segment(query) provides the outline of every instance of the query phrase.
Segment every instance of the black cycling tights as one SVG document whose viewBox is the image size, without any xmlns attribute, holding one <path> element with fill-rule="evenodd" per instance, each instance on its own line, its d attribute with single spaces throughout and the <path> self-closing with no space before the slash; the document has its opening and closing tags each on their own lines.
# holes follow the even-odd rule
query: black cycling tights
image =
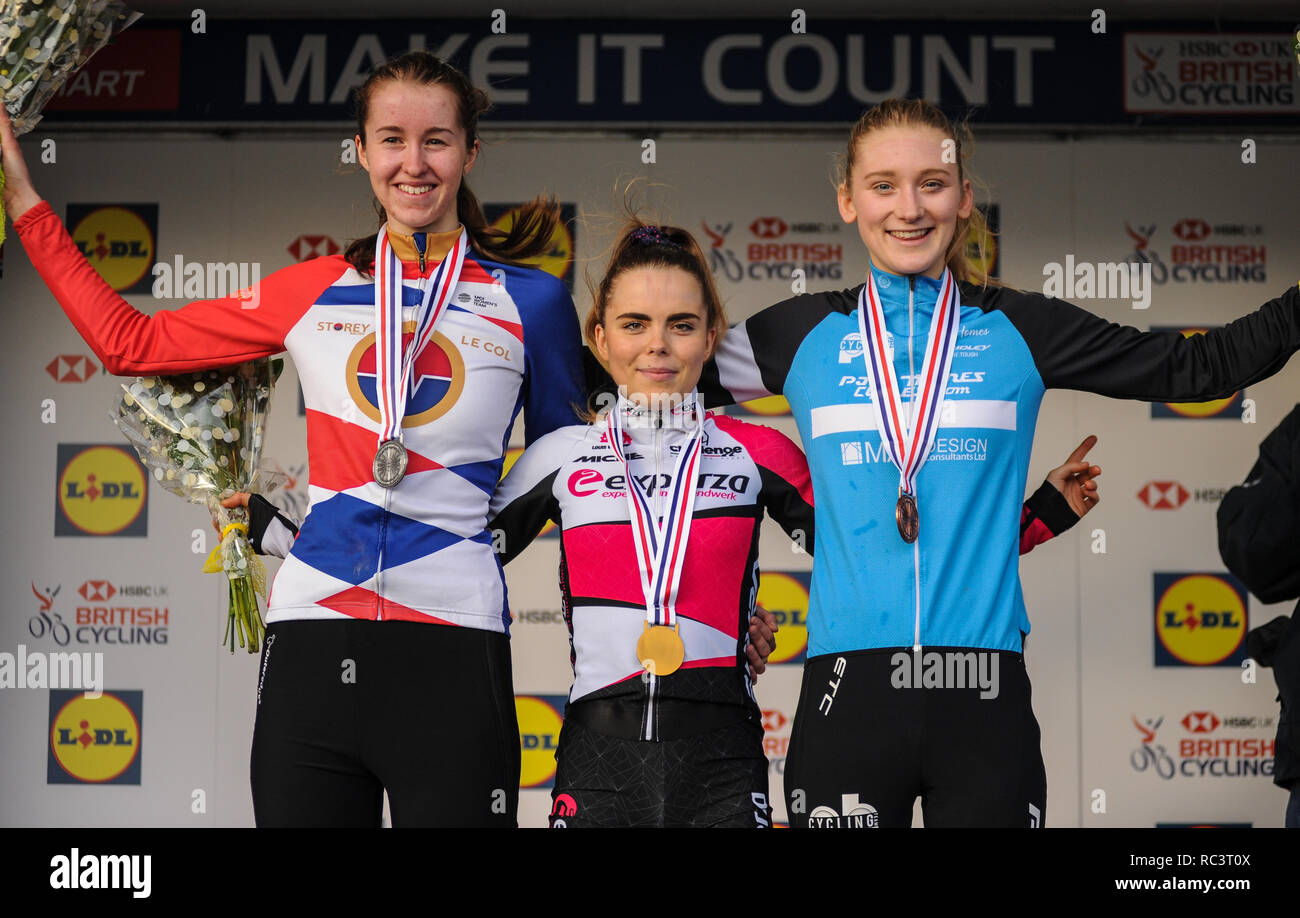
<svg viewBox="0 0 1300 918">
<path fill-rule="evenodd" d="M 784 774 L 788 812 L 793 827 L 910 827 L 915 799 L 921 797 L 926 827 L 1042 827 L 1046 809 L 1046 776 L 1040 749 L 1040 730 L 1031 708 L 1030 685 L 1020 653 L 925 647 L 922 663 L 932 659 L 944 664 L 942 680 L 917 679 L 917 667 L 902 673 L 898 649 L 849 652 L 816 656 L 807 661 Z M 915 661 L 910 649 L 902 659 Z"/>
<path fill-rule="evenodd" d="M 251 782 L 257 826 L 379 827 L 384 789 L 388 791 L 393 826 L 516 826 L 521 751 L 513 697 L 509 640 L 504 634 L 469 628 L 400 621 L 294 620 L 269 626 L 259 670 L 257 711 L 251 758 Z"/>
</svg>

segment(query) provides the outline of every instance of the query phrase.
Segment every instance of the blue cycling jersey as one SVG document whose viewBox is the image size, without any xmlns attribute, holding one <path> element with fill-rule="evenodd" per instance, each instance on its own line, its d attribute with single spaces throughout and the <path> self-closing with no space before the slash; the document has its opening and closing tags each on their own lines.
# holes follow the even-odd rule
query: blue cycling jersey
<svg viewBox="0 0 1300 918">
<path fill-rule="evenodd" d="M 816 545 L 809 613 L 809 656 L 872 648 L 931 646 L 1021 651 L 1030 626 L 1018 577 L 1018 545 L 1021 508 L 1039 405 L 1046 388 L 1069 388 L 1154 401 L 1192 401 L 1219 398 L 1277 372 L 1300 345 L 1300 293 L 1295 286 L 1245 319 L 1189 339 L 1176 332 L 1147 333 L 1105 321 L 1063 301 L 1001 287 L 961 284 L 961 323 L 937 435 L 916 483 L 920 535 L 913 545 L 902 541 L 894 520 L 900 475 L 883 448 L 874 416 L 857 317 L 858 289 L 801 296 L 770 307 L 734 328 L 723 340 L 716 362 L 708 368 L 700 387 L 710 405 L 783 393 L 791 405 L 811 467 L 816 505 Z M 892 275 L 872 267 L 886 315 L 887 342 L 906 408 L 921 364 L 940 282 L 926 277 Z"/>
</svg>

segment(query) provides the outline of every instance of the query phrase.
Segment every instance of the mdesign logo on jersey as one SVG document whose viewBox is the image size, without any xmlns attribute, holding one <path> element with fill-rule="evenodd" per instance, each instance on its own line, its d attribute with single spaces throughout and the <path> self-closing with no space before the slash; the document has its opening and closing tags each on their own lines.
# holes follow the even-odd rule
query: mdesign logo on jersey
<svg viewBox="0 0 1300 918">
<path fill-rule="evenodd" d="M 336 254 L 340 251 L 340 247 L 329 235 L 299 235 L 286 249 L 295 261 L 302 262 L 314 258 Z"/>
<path fill-rule="evenodd" d="M 858 794 L 844 794 L 841 798 L 841 807 L 839 811 L 829 805 L 820 805 L 809 811 L 808 828 L 879 828 L 879 816 L 875 808 L 869 804 L 860 802 Z"/>
<path fill-rule="evenodd" d="M 412 369 L 405 416 L 402 425 L 404 429 L 425 425 L 445 415 L 455 406 L 464 388 L 465 368 L 462 355 L 449 339 L 436 331 L 418 356 Z M 347 385 L 353 401 L 368 419 L 380 423 L 377 394 L 375 335 L 373 331 L 360 340 L 350 354 L 347 365 Z M 409 321 L 403 324 L 403 348 L 409 347 L 415 331 L 415 322 Z"/>
<path fill-rule="evenodd" d="M 1175 481 L 1152 481 L 1144 485 L 1137 493 L 1137 498 L 1150 509 L 1157 510 L 1171 510 L 1180 508 L 1190 497 L 1190 493 L 1179 483 Z"/>
<path fill-rule="evenodd" d="M 1155 666 L 1204 666 L 1237 667 L 1245 657 L 1243 644 L 1248 625 L 1248 610 L 1245 587 L 1231 574 L 1187 573 L 1155 573 L 1154 578 L 1155 613 L 1154 618 Z"/>
<path fill-rule="evenodd" d="M 567 701 L 566 696 L 548 695 L 515 695 L 515 702 L 521 742 L 520 788 L 540 788 L 553 786 L 556 768 L 555 754 L 563 721 L 562 712 Z"/>
<path fill-rule="evenodd" d="M 1158 418 L 1241 420 L 1243 411 L 1244 390 L 1240 390 L 1226 398 L 1196 403 L 1151 403 L 1151 418 Z M 1174 326 L 1152 326 L 1150 331 L 1177 331 L 1189 338 L 1194 335 L 1205 334 L 1208 329 L 1203 327 L 1186 328 Z"/>
<path fill-rule="evenodd" d="M 119 446 L 84 444 L 58 444 L 55 536 L 147 536 L 147 488 L 144 468 L 127 449 Z"/>
<path fill-rule="evenodd" d="M 525 263 L 543 270 L 564 282 L 571 292 L 573 288 L 573 256 L 576 249 L 575 229 L 576 215 L 576 203 L 561 203 L 561 218 L 550 241 L 550 246 L 546 253 Z M 523 204 L 485 204 L 484 209 L 486 218 L 493 228 L 508 232 L 513 227 Z"/>
<path fill-rule="evenodd" d="M 60 355 L 54 358 L 45 368 L 47 372 L 57 382 L 85 382 L 100 369 L 90 357 L 74 355 Z"/>
<path fill-rule="evenodd" d="M 739 403 L 728 409 L 726 413 L 733 416 L 752 416 L 767 417 L 788 416 L 791 412 L 787 399 L 781 395 L 774 395 Z"/>
<path fill-rule="evenodd" d="M 49 737 L 47 784 L 141 784 L 142 690 L 106 692 L 99 698 L 86 698 L 83 691 L 51 689 L 50 694 Z"/>
<path fill-rule="evenodd" d="M 801 571 L 769 571 L 761 571 L 757 601 L 758 605 L 773 613 L 780 628 L 777 638 L 777 647 L 768 660 L 768 664 L 802 664 L 806 657 L 808 639 L 807 620 L 809 605 L 810 573 Z"/>
<path fill-rule="evenodd" d="M 102 205 L 68 204 L 66 224 L 74 242 L 89 262 L 111 287 L 121 293 L 150 293 L 152 288 L 151 270 L 157 245 L 158 204 L 130 204 Z"/>
<path fill-rule="evenodd" d="M 501 478 L 503 479 L 523 453 L 523 447 L 509 447 L 506 452 L 502 468 Z M 536 538 L 558 538 L 559 532 L 557 525 L 552 521 L 548 520 Z"/>
</svg>

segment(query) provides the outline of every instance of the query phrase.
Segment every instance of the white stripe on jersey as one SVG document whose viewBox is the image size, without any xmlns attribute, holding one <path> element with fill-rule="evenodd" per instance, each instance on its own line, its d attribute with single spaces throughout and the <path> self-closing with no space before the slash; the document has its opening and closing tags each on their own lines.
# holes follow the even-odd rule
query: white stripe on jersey
<svg viewBox="0 0 1300 918">
<path fill-rule="evenodd" d="M 1008 400 L 967 400 L 945 400 L 939 424 L 940 428 L 981 428 L 1013 431 L 1017 429 L 1017 402 Z M 811 412 L 811 434 L 813 438 L 840 433 L 878 433 L 876 420 L 867 402 L 814 407 Z"/>
</svg>

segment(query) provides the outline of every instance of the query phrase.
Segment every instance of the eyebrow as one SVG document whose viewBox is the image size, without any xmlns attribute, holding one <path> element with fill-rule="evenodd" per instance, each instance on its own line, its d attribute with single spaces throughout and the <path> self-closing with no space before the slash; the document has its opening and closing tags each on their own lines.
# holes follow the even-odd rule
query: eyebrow
<svg viewBox="0 0 1300 918">
<path fill-rule="evenodd" d="M 399 126 L 391 125 L 374 128 L 375 132 L 378 133 L 385 131 L 390 131 L 398 133 L 402 133 L 404 129 Z M 450 134 L 454 133 L 451 129 L 438 127 L 428 129 L 427 133 L 441 133 Z"/>
<path fill-rule="evenodd" d="M 863 180 L 870 179 L 874 177 L 893 178 L 898 174 L 891 170 L 875 170 L 864 175 Z M 950 170 L 939 167 L 929 167 L 920 171 L 920 175 L 938 174 L 947 176 L 951 174 Z"/>
<path fill-rule="evenodd" d="M 666 320 L 671 321 L 686 319 L 703 320 L 703 316 L 698 313 L 683 312 L 668 316 Z M 625 312 L 616 316 L 616 319 L 633 319 L 645 321 L 653 321 L 649 315 L 640 313 Z"/>
</svg>

